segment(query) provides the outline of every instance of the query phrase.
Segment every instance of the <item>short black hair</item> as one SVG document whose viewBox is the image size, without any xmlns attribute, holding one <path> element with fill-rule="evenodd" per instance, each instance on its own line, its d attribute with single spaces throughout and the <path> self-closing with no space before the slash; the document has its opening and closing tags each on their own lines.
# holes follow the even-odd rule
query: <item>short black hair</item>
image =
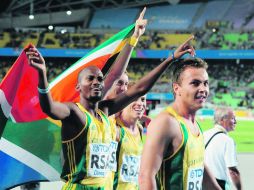
<svg viewBox="0 0 254 190">
<path fill-rule="evenodd" d="M 200 58 L 188 58 L 186 59 L 181 60 L 178 62 L 173 63 L 172 67 L 172 83 L 180 83 L 179 79 L 180 79 L 181 74 L 185 69 L 189 67 L 200 68 L 204 68 L 206 71 L 208 67 L 208 65 L 205 61 Z"/>
</svg>

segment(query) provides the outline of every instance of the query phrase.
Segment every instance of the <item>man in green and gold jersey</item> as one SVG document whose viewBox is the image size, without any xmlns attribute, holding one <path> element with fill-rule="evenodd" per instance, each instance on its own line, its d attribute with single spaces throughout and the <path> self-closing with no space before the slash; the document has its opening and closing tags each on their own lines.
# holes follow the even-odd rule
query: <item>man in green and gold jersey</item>
<svg viewBox="0 0 254 190">
<path fill-rule="evenodd" d="M 202 131 L 195 119 L 196 111 L 203 107 L 209 93 L 209 87 L 207 70 L 207 63 L 197 57 L 192 59 L 187 59 L 175 62 L 172 75 L 173 91 L 175 99 L 173 103 L 168 107 L 153 120 L 148 127 L 147 137 L 142 156 L 139 180 L 141 190 L 153 190 L 157 189 L 164 190 L 202 190 L 202 182 L 204 182 L 204 189 L 221 189 L 204 165 L 204 143 Z"/>
</svg>

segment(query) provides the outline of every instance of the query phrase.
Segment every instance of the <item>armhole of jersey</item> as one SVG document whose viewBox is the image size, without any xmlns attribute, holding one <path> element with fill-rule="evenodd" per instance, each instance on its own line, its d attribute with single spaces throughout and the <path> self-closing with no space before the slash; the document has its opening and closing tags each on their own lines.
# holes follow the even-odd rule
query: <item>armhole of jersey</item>
<svg viewBox="0 0 254 190">
<path fill-rule="evenodd" d="M 143 140 L 143 134 L 142 136 L 143 130 L 143 125 L 142 127 L 141 123 L 138 122 L 137 124 L 140 136 L 142 142 L 144 143 Z"/>
<path fill-rule="evenodd" d="M 203 134 L 203 131 L 198 121 L 196 121 L 197 124 L 199 128 L 201 134 Z"/>
<path fill-rule="evenodd" d="M 167 107 L 169 108 L 166 108 L 165 112 L 169 114 L 177 120 L 181 133 L 182 139 L 181 143 L 174 153 L 173 154 L 168 156 L 163 159 L 163 161 L 166 161 L 170 159 L 176 155 L 180 150 L 183 147 L 185 139 L 183 128 L 181 121 L 182 121 L 175 111 L 174 111 L 172 107 Z"/>
<path fill-rule="evenodd" d="M 118 118 L 116 118 L 116 127 L 120 128 L 119 129 L 119 143 L 121 143 L 125 135 L 124 127 L 122 121 Z"/>
<path fill-rule="evenodd" d="M 82 129 L 76 136 L 71 139 L 62 141 L 62 143 L 67 143 L 71 141 L 73 141 L 80 136 L 85 129 L 89 126 L 88 122 L 91 123 L 88 121 L 89 117 L 88 119 L 89 115 L 88 116 L 87 112 L 80 103 L 76 103 L 76 104 L 79 108 L 86 116 L 86 124 Z M 91 121 L 91 118 L 90 119 Z"/>
<path fill-rule="evenodd" d="M 96 111 L 100 116 L 102 120 L 103 124 L 105 122 L 106 123 L 109 128 L 111 124 L 109 120 L 108 116 L 106 116 L 106 115 L 102 110 L 98 109 L 96 109 Z"/>
</svg>

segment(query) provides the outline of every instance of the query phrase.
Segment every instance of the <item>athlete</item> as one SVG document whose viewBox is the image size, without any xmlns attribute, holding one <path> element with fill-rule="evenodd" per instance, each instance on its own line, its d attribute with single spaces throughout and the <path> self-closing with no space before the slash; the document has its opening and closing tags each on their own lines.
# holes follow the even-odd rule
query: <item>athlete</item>
<svg viewBox="0 0 254 190">
<path fill-rule="evenodd" d="M 204 61 L 198 58 L 193 59 L 187 59 L 176 62 L 173 71 L 172 81 L 173 83 L 174 102 L 161 113 L 149 124 L 148 129 L 147 137 L 142 156 L 139 180 L 141 190 L 152 190 L 156 189 L 171 190 L 179 189 L 184 190 L 200 190 L 202 187 L 203 174 L 204 176 L 204 189 L 220 189 L 214 177 L 212 178 L 211 173 L 204 166 L 204 144 L 202 132 L 199 125 L 196 121 L 195 118 L 197 110 L 203 107 L 209 93 L 208 75 L 206 71 L 208 65 Z"/>
</svg>

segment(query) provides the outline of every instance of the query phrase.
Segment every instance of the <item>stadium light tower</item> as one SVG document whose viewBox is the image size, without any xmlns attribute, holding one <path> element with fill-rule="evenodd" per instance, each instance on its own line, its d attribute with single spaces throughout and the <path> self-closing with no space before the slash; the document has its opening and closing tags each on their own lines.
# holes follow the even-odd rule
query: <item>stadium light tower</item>
<svg viewBox="0 0 254 190">
<path fill-rule="evenodd" d="M 32 20 L 34 19 L 33 11 L 34 7 L 33 0 L 30 0 L 30 10 L 29 19 Z"/>
</svg>

